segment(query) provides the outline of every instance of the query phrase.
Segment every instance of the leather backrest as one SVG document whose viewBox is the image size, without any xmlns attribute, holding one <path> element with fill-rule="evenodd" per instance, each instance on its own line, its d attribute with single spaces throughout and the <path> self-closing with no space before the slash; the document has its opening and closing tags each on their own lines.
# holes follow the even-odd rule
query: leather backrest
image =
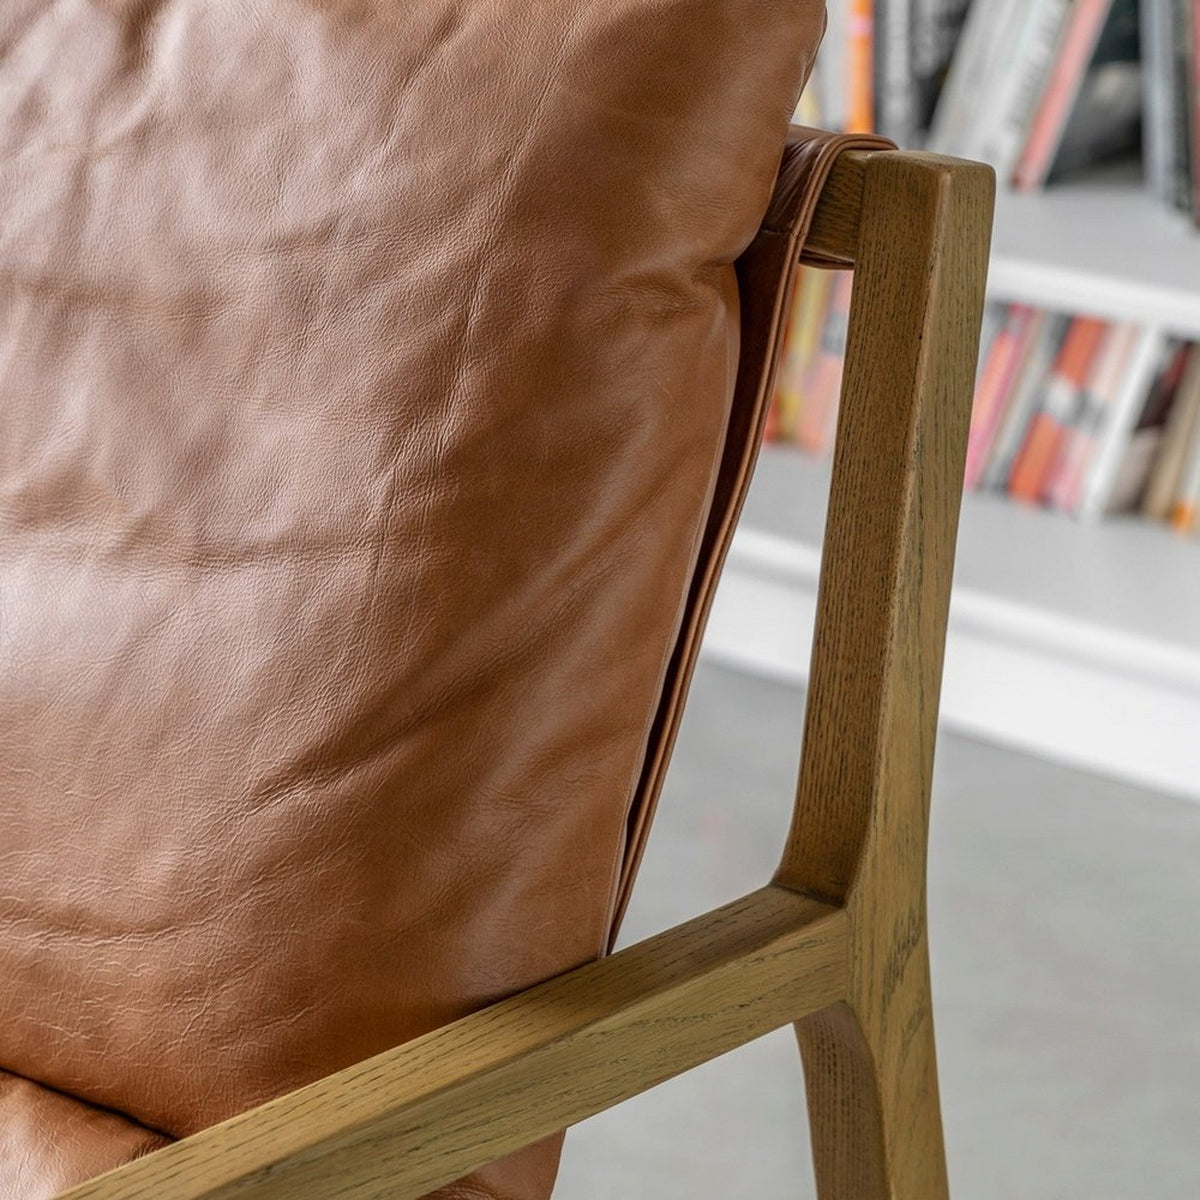
<svg viewBox="0 0 1200 1200">
<path fill-rule="evenodd" d="M 662 690 L 681 629 L 724 442 L 739 351 L 735 262 L 763 216 L 792 105 L 823 27 L 815 0 L 489 0 L 243 0 L 9 0 L 0 11 L 0 654 L 0 1066 L 179 1136 L 597 955 L 608 937 Z"/>
</svg>

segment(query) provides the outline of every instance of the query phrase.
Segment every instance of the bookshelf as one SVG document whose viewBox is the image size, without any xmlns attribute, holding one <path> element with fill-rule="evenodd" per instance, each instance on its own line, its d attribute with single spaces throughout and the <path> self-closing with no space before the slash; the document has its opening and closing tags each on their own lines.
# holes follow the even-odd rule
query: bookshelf
<svg viewBox="0 0 1200 1200">
<path fill-rule="evenodd" d="M 1200 542 L 1173 536 L 1166 528 L 1128 515 L 1090 525 L 990 494 L 968 494 L 964 501 L 943 695 L 943 721 L 954 730 L 1200 802 Z M 1139 183 L 1115 179 L 998 197 L 989 293 L 998 298 L 1159 325 L 1181 336 L 1200 339 L 1200 238 L 1182 217 L 1156 203 Z M 766 446 L 711 619 L 705 649 L 713 659 L 790 682 L 806 682 L 830 464 L 787 447 Z"/>
<path fill-rule="evenodd" d="M 1193 21 L 1177 22 L 1196 0 L 996 0 L 934 0 L 913 7 L 902 0 L 871 0 L 872 21 L 850 28 L 845 0 L 830 0 L 830 29 L 817 69 L 815 124 L 836 124 L 873 90 L 875 123 L 906 145 L 931 137 L 935 148 L 1000 163 L 1001 183 L 1014 178 L 1054 97 L 1071 96 L 1053 141 L 1060 146 L 1077 110 L 1089 118 L 1076 128 L 1075 159 L 1059 182 L 1034 191 L 999 190 L 988 290 L 993 301 L 1135 325 L 1200 344 L 1200 238 L 1193 217 L 1172 204 L 1200 187 L 1189 95 L 1197 78 Z M 941 714 L 950 728 L 1200 802 L 1200 537 L 1185 538 L 1135 515 L 1110 516 L 1091 524 L 994 494 L 970 492 L 964 499 Z M 800 683 L 807 675 L 829 465 L 786 446 L 767 446 L 713 611 L 705 649 L 713 658 Z M 1121 127 L 1120 109 L 1097 104 L 1119 94 L 1140 104 L 1144 154 L 1105 137 Z M 938 64 L 950 67 L 929 131 L 913 128 L 911 106 L 891 102 L 937 86 Z M 853 39 L 873 39 L 873 73 L 854 70 Z M 792 414 L 803 401 L 791 380 L 790 376 Z M 1030 182 L 1046 173 L 1024 171 Z"/>
<path fill-rule="evenodd" d="M 1200 546 L 1133 517 L 1083 525 L 1055 513 L 1020 506 L 1002 497 L 973 493 L 964 500 L 944 678 L 941 720 L 950 729 L 1200 802 Z M 763 453 L 710 619 L 703 651 L 715 661 L 792 683 L 806 683 L 830 464 L 787 447 L 766 446 Z"/>
<path fill-rule="evenodd" d="M 998 300 L 1031 302 L 1049 308 L 1159 326 L 1178 336 L 1200 340 L 1200 236 L 1184 215 L 1167 209 L 1152 198 L 1140 180 L 1118 181 L 1102 180 L 1066 185 L 1041 192 L 1016 193 L 1002 189 L 998 193 L 988 292 Z"/>
</svg>

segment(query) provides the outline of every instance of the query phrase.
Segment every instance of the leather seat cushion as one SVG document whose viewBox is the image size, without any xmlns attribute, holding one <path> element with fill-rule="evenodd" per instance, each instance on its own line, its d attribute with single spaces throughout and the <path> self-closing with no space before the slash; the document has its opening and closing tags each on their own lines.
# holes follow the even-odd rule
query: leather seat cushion
<svg viewBox="0 0 1200 1200">
<path fill-rule="evenodd" d="M 0 1070 L 0 1195 L 7 1200 L 47 1200 L 60 1192 L 166 1144 L 170 1139 L 117 1115 L 89 1105 Z"/>
<path fill-rule="evenodd" d="M 740 339 L 734 260 L 752 239 L 769 197 L 791 109 L 821 35 L 818 0 L 420 0 L 7 0 L 0 8 L 0 839 L 0 1066 L 179 1137 L 600 954 L 609 933 L 656 714 L 699 549 L 726 433 Z"/>
</svg>

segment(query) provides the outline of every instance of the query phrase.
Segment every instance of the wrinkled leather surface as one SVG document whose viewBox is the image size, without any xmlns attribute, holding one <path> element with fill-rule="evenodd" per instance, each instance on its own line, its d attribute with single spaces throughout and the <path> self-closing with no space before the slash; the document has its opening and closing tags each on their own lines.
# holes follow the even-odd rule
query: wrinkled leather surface
<svg viewBox="0 0 1200 1200">
<path fill-rule="evenodd" d="M 114 1115 L 0 1070 L 0 1196 L 7 1200 L 46 1200 L 64 1190 L 166 1144 L 166 1137 Z"/>
<path fill-rule="evenodd" d="M 9 0 L 0 10 L 0 848 L 0 1065 L 179 1136 L 597 955 L 607 939 L 656 748 L 722 451 L 739 346 L 734 261 L 750 241 L 767 201 L 791 104 L 821 30 L 821 7 L 807 0 L 622 0 L 601 6 L 431 2 Z M 548 1191 L 556 1144 L 465 1185 L 508 1200 Z"/>
</svg>

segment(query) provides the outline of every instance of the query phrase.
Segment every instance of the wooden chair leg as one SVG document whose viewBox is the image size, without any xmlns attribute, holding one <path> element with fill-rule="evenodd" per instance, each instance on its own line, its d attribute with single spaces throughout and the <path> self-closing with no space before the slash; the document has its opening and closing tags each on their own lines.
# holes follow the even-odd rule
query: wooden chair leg
<svg viewBox="0 0 1200 1200">
<path fill-rule="evenodd" d="M 907 1038 L 882 1039 L 867 1032 L 848 1004 L 840 1004 L 799 1022 L 796 1027 L 803 1059 L 818 1200 L 946 1200 L 949 1194 L 941 1123 L 927 956 L 923 946 L 918 955 L 925 960 L 924 988 L 915 980 L 910 1002 L 914 1026 Z M 909 964 L 914 977 L 920 973 L 919 965 Z"/>
<path fill-rule="evenodd" d="M 850 929 L 846 1001 L 803 1019 L 797 1026 L 804 1062 L 820 1200 L 947 1200 L 948 1190 L 938 1098 L 925 915 L 925 871 L 929 797 L 946 622 L 989 241 L 994 182 L 989 169 L 932 156 L 880 154 L 864 157 L 854 291 L 796 813 L 777 884 L 846 907 Z"/>
</svg>

